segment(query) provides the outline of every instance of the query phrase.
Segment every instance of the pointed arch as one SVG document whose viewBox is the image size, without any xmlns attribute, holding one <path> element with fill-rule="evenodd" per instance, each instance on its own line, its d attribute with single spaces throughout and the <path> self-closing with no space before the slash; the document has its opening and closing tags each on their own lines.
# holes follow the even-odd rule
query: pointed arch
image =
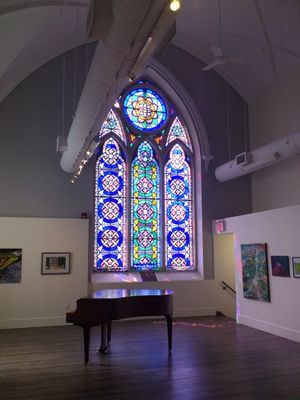
<svg viewBox="0 0 300 400">
<path fill-rule="evenodd" d="M 181 122 L 178 116 L 176 116 L 169 130 L 166 142 L 166 146 L 167 146 L 175 140 L 179 139 L 180 140 L 192 151 L 193 151 L 191 141 L 188 133 Z"/>
<path fill-rule="evenodd" d="M 192 172 L 184 149 L 177 143 L 170 149 L 169 157 L 165 165 L 164 173 L 165 207 L 165 234 L 166 240 L 165 247 L 166 269 L 173 271 L 191 271 L 195 270 L 194 259 L 193 216 L 192 179 Z"/>
<path fill-rule="evenodd" d="M 160 269 L 160 184 L 160 173 L 158 163 L 154 156 L 153 148 L 147 141 L 143 141 L 139 146 L 137 150 L 137 154 L 132 163 L 131 170 L 131 239 L 132 243 L 131 248 L 131 264 L 133 269 L 137 271 L 150 270 L 156 271 Z"/>
<path fill-rule="evenodd" d="M 199 235 L 202 215 L 198 211 L 198 187 L 201 183 L 201 168 L 194 169 L 194 154 L 198 154 L 199 144 L 186 127 L 186 122 L 173 104 L 152 83 L 142 80 L 127 88 L 119 98 L 121 110 L 114 108 L 110 111 L 100 130 L 101 151 L 96 163 L 95 204 L 95 270 L 120 272 L 129 271 L 195 271 L 199 265 Z M 163 118 L 159 112 L 159 102 L 162 102 Z"/>
<path fill-rule="evenodd" d="M 127 143 L 125 134 L 121 123 L 117 115 L 114 111 L 115 110 L 111 109 L 101 127 L 99 134 L 99 138 L 101 138 L 108 134 L 114 133 L 116 135 L 126 144 Z"/>
<path fill-rule="evenodd" d="M 101 152 L 96 162 L 95 185 L 95 228 L 94 251 L 94 265 L 96 270 L 101 271 L 127 271 L 126 248 L 126 205 L 125 201 L 126 187 L 126 166 L 124 157 L 116 140 L 111 137 L 104 142 Z"/>
</svg>

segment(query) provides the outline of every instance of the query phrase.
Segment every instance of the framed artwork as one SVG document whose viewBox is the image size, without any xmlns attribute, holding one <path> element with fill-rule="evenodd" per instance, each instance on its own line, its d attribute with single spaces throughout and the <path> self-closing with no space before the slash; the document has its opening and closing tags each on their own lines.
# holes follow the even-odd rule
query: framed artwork
<svg viewBox="0 0 300 400">
<path fill-rule="evenodd" d="M 295 278 L 300 278 L 300 257 L 294 257 L 292 258 L 293 268 L 293 274 Z"/>
<path fill-rule="evenodd" d="M 270 302 L 269 279 L 268 274 L 267 251 L 267 243 L 257 243 L 255 244 L 241 244 L 242 278 L 243 276 L 243 294 L 245 298 L 266 302 Z"/>
<path fill-rule="evenodd" d="M 70 274 L 70 267 L 71 269 L 70 263 L 70 259 L 71 253 L 55 253 L 49 252 L 51 253 L 42 253 L 42 259 L 41 274 L 46 275 L 66 274 Z"/>
<path fill-rule="evenodd" d="M 289 257 L 287 256 L 271 256 L 271 262 L 272 274 L 273 276 L 284 277 L 290 277 L 290 272 Z"/>
<path fill-rule="evenodd" d="M 22 249 L 10 248 L 12 249 L 0 249 L 0 283 L 21 283 L 22 256 Z"/>
</svg>

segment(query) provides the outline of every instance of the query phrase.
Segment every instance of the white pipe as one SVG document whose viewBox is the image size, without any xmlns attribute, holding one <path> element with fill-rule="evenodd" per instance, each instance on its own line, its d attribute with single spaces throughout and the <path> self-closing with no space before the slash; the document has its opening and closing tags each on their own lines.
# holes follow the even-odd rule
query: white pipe
<svg viewBox="0 0 300 400">
<path fill-rule="evenodd" d="M 114 19 L 111 29 L 104 43 L 99 43 L 96 49 L 86 82 L 82 92 L 68 136 L 66 150 L 63 154 L 60 163 L 62 168 L 67 172 L 75 172 L 90 144 L 97 134 L 116 97 L 128 81 L 128 74 L 153 28 L 167 4 L 167 0 L 115 0 L 112 4 Z M 175 19 L 173 13 L 171 18 Z"/>
<path fill-rule="evenodd" d="M 218 181 L 225 182 L 247 174 L 251 173 L 280 162 L 300 153 L 300 132 L 292 134 L 251 151 L 252 157 L 252 161 L 246 165 L 238 165 L 235 159 L 219 166 L 215 170 L 215 175 Z"/>
<path fill-rule="evenodd" d="M 77 159 L 89 136 L 96 136 L 95 132 L 91 133 L 92 126 L 96 118 L 99 114 L 99 109 L 107 100 L 107 94 L 111 89 L 113 82 L 116 86 L 116 77 L 129 50 L 130 44 L 133 40 L 137 32 L 135 17 L 139 21 L 143 19 L 149 3 L 144 1 L 143 2 L 127 0 L 120 1 L 118 0 L 113 2 L 113 6 L 114 22 L 105 42 L 99 42 L 95 51 L 93 59 L 76 111 L 68 136 L 67 143 L 67 150 L 63 153 L 60 164 L 63 169 L 67 172 L 74 172 Z"/>
</svg>

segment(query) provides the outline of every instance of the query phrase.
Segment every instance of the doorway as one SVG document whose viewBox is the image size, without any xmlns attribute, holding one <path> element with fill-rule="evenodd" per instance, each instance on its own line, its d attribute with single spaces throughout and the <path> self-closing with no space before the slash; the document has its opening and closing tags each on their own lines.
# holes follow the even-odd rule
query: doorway
<svg viewBox="0 0 300 400">
<path fill-rule="evenodd" d="M 224 282 L 236 291 L 235 272 L 235 262 L 234 241 L 234 237 L 233 233 L 227 233 L 225 234 L 218 234 L 213 235 L 214 272 L 214 276 L 216 284 L 216 309 L 225 315 L 232 318 L 236 319 L 236 295 L 228 288 L 221 283 Z"/>
</svg>

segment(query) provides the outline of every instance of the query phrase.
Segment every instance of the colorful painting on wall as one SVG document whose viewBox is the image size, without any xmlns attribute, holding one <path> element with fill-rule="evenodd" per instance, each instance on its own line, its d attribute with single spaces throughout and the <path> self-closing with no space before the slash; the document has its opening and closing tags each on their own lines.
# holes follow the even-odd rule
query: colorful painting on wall
<svg viewBox="0 0 300 400">
<path fill-rule="evenodd" d="M 257 243 L 255 244 L 241 244 L 242 273 L 243 275 L 243 294 L 245 298 L 257 300 L 265 302 L 270 302 L 269 282 L 268 275 L 267 252 L 267 243 Z"/>
<path fill-rule="evenodd" d="M 288 256 L 271 256 L 271 260 L 272 274 L 273 276 L 284 277 L 290 277 L 290 273 L 289 258 Z"/>
<path fill-rule="evenodd" d="M 293 260 L 293 274 L 295 278 L 300 278 L 300 257 L 293 257 L 292 262 Z"/>
<path fill-rule="evenodd" d="M 22 255 L 22 249 L 0 249 L 0 283 L 20 283 L 21 281 Z"/>
</svg>

